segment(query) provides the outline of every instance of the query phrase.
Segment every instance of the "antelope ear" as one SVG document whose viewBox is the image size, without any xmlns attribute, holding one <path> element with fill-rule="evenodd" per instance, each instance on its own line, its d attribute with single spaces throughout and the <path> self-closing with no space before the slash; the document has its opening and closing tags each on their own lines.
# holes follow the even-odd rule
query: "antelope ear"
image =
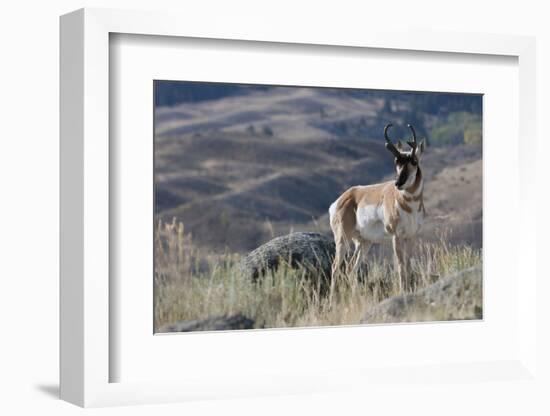
<svg viewBox="0 0 550 416">
<path fill-rule="evenodd" d="M 401 141 L 402 140 L 398 140 L 396 145 L 397 149 L 401 151 L 403 149 L 403 145 Z"/>
<path fill-rule="evenodd" d="M 425 139 L 422 139 L 418 146 L 417 147 L 416 154 L 419 161 L 422 157 L 425 149 Z"/>
</svg>

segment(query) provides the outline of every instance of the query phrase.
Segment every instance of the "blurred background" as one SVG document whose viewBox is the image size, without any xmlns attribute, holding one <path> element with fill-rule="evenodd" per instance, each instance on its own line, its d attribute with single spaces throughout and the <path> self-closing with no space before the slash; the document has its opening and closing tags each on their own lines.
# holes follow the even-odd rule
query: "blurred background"
<svg viewBox="0 0 550 416">
<path fill-rule="evenodd" d="M 421 236 L 427 240 L 437 240 L 445 233 L 445 240 L 452 244 L 466 244 L 479 249 L 482 243 L 482 96 L 471 94 L 266 86 L 215 83 L 155 81 L 155 214 L 157 220 L 181 222 L 197 247 L 209 253 L 246 253 L 274 237 L 294 231 L 317 231 L 331 236 L 328 218 L 328 207 L 348 186 L 373 184 L 393 178 L 393 158 L 384 147 L 383 130 L 385 123 L 394 123 L 390 136 L 393 140 L 409 138 L 407 123 L 413 124 L 419 137 L 425 137 L 428 145 L 422 165 L 426 181 L 424 196 L 428 219 Z"/>
</svg>

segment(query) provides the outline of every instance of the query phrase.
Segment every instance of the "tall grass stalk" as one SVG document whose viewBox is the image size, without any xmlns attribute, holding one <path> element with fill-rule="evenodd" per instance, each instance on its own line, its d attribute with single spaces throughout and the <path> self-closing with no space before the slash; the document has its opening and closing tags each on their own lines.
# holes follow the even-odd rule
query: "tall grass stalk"
<svg viewBox="0 0 550 416">
<path fill-rule="evenodd" d="M 202 251 L 193 245 L 191 236 L 185 234 L 184 225 L 175 221 L 168 223 L 158 222 L 155 238 L 155 329 L 174 322 L 241 313 L 255 321 L 255 328 L 296 327 L 352 324 L 358 324 L 366 309 L 386 298 L 401 294 L 399 281 L 391 259 L 376 255 L 369 255 L 368 275 L 365 280 L 349 274 L 335 283 L 334 293 L 327 297 L 327 290 L 314 279 L 308 278 L 305 268 L 292 269 L 283 261 L 279 269 L 254 282 L 239 271 L 240 255 L 229 253 L 216 256 Z M 444 233 L 437 243 L 417 242 L 411 261 L 411 269 L 417 289 L 430 284 L 449 274 L 481 263 L 481 251 L 467 246 L 450 246 Z"/>
</svg>

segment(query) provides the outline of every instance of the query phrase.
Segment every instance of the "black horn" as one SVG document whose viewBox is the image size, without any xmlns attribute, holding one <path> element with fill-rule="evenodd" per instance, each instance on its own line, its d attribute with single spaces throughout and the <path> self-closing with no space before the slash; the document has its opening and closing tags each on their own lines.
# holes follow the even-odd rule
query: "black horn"
<svg viewBox="0 0 550 416">
<path fill-rule="evenodd" d="M 417 142 L 416 133 L 414 128 L 411 124 L 407 124 L 412 133 L 412 141 L 407 141 L 407 143 L 412 149 L 412 153 L 411 155 L 414 161 L 414 159 L 417 146 Z"/>
<path fill-rule="evenodd" d="M 392 143 L 391 142 L 388 136 L 388 131 L 392 126 L 392 124 L 390 123 L 386 125 L 384 129 L 384 135 L 385 139 L 388 143 Z"/>
<path fill-rule="evenodd" d="M 390 123 L 385 126 L 384 131 L 384 137 L 386 141 L 385 147 L 397 158 L 401 158 L 401 154 L 399 151 L 391 141 L 388 136 L 388 131 L 391 126 L 392 128 L 392 124 Z"/>
</svg>

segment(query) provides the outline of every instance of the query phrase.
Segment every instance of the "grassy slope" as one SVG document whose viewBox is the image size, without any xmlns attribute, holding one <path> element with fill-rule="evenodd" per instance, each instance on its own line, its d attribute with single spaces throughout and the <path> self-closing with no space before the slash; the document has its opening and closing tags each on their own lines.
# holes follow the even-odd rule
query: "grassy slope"
<svg viewBox="0 0 550 416">
<path fill-rule="evenodd" d="M 325 294 L 312 282 L 304 279 L 301 271 L 283 267 L 259 283 L 255 283 L 241 276 L 238 270 L 239 256 L 234 254 L 203 257 L 184 233 L 183 224 L 159 224 L 156 237 L 165 242 L 156 254 L 155 319 L 155 328 L 183 320 L 203 319 L 208 317 L 241 313 L 255 321 L 255 328 L 296 327 L 351 324 L 359 324 L 366 309 L 386 298 L 402 294 L 393 267 L 382 258 L 371 257 L 368 281 L 360 282 L 353 276 L 347 276 L 347 280 L 339 281 L 333 294 Z M 439 243 L 422 243 L 416 246 L 416 254 L 412 264 L 418 289 L 426 286 L 449 274 L 481 263 L 481 252 L 467 246 L 449 246 L 443 237 Z M 433 317 L 445 316 L 445 311 L 439 311 Z"/>
</svg>

